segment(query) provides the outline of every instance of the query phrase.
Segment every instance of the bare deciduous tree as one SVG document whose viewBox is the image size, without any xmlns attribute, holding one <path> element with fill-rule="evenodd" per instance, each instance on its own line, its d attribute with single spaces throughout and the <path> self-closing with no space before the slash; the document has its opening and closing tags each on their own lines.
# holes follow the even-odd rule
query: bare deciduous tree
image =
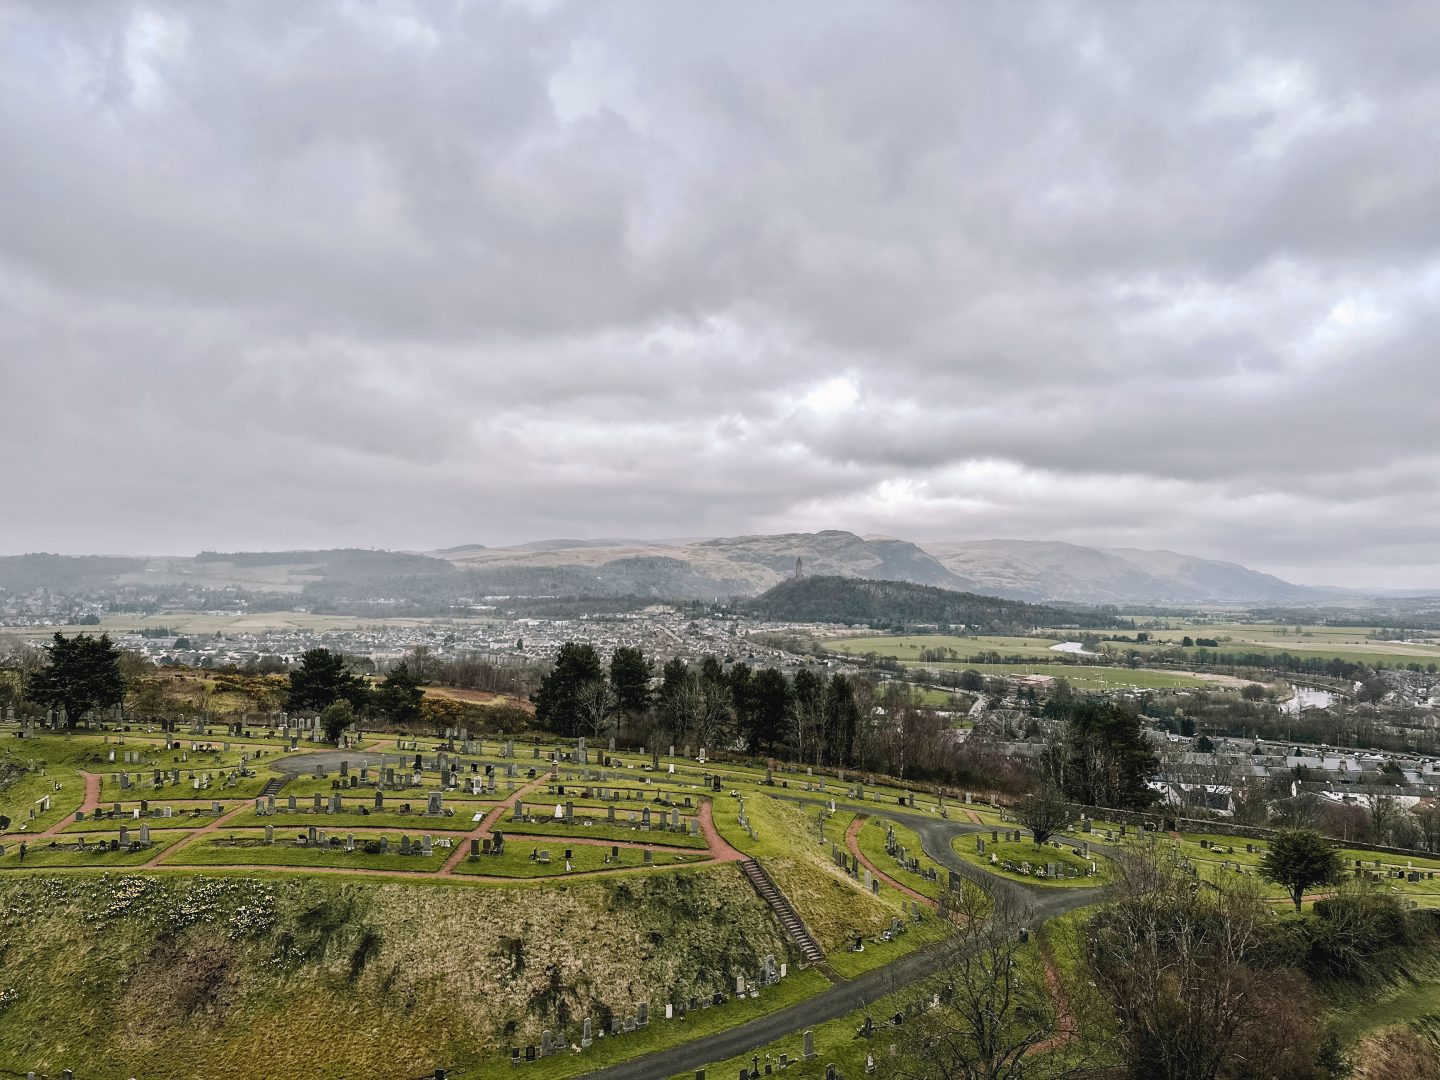
<svg viewBox="0 0 1440 1080">
<path fill-rule="evenodd" d="M 617 717 L 617 697 L 608 682 L 604 678 L 589 680 L 579 688 L 576 695 L 576 709 L 584 725 L 597 739 L 612 728 Z"/>
<path fill-rule="evenodd" d="M 895 1043 L 897 1055 L 885 1058 L 887 1074 L 907 1080 L 1052 1080 L 1075 1073 L 1074 1055 L 1035 1052 L 1066 1039 L 1072 1033 L 1070 1016 L 1051 996 L 1042 962 L 1025 952 L 1021 931 L 1029 921 L 1029 912 L 1003 891 L 992 896 L 977 886 L 968 886 L 949 913 L 957 931 L 947 944 L 946 962 L 939 972 L 910 995 L 910 1004 L 897 1025 L 892 1017 L 876 1040 Z"/>
<path fill-rule="evenodd" d="M 1316 1015 L 1305 980 L 1292 972 L 1262 969 L 1258 966 L 1268 914 L 1255 878 L 1228 875 L 1206 887 L 1162 857 L 1154 845 L 1129 851 L 1120 861 L 1113 901 L 1088 921 L 1086 961 L 1091 977 L 1113 1012 L 1132 1075 L 1161 1080 L 1215 1080 L 1222 1077 L 1297 1077 L 1310 1075 L 1317 1047 Z"/>
<path fill-rule="evenodd" d="M 1033 833 L 1036 844 L 1045 844 L 1053 834 L 1066 828 L 1075 818 L 1070 804 L 1059 791 L 1047 785 L 1028 795 L 1013 808 L 1017 820 Z"/>
</svg>

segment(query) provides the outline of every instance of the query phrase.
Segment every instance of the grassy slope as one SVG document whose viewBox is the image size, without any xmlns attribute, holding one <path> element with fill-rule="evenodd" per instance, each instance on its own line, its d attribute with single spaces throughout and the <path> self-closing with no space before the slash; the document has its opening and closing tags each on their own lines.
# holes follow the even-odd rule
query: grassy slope
<svg viewBox="0 0 1440 1080">
<path fill-rule="evenodd" d="M 542 894 L 500 887 L 458 889 L 454 886 L 202 877 L 29 876 L 0 879 L 0 986 L 16 994 L 0 1011 L 0 1071 L 73 1069 L 92 1078 L 320 1077 L 418 1075 L 443 1065 L 460 1077 L 490 1075 L 512 1044 L 534 1042 L 543 1026 L 577 1037 L 582 1016 L 628 1015 L 645 998 L 663 1016 L 663 1002 L 733 987 L 736 972 L 752 976 L 763 953 L 787 954 L 771 917 L 733 867 L 547 887 Z M 549 1076 L 574 1075 L 595 1066 L 595 1060 L 576 1055 Z M 709 1010 L 710 1023 L 742 1021 L 741 1010 Z M 668 1040 L 692 1033 L 677 1025 L 652 1037 Z M 515 1031 L 505 1030 L 505 1017 L 524 1017 Z"/>
</svg>

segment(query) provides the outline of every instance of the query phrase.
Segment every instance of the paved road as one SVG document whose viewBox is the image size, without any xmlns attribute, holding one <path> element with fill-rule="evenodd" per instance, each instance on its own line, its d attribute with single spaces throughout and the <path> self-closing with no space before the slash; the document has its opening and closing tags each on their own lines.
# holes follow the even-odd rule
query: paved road
<svg viewBox="0 0 1440 1080">
<path fill-rule="evenodd" d="M 789 1007 L 719 1033 L 585 1074 L 589 1080 L 659 1080 L 754 1051 L 787 1037 L 798 1037 L 803 1031 L 844 1016 L 876 1000 L 937 973 L 951 961 L 954 945 L 943 941 L 907 955 Z M 991 827 L 877 808 L 877 812 L 915 829 L 928 856 L 939 863 L 977 881 L 989 889 L 1008 894 L 1030 912 L 1028 922 L 1033 928 L 1056 916 L 1098 901 L 1103 891 L 1095 888 L 1074 889 L 1024 885 L 1007 881 L 986 873 L 955 854 L 949 845 L 955 835 L 989 831 Z M 825 800 L 797 799 L 820 806 Z"/>
</svg>

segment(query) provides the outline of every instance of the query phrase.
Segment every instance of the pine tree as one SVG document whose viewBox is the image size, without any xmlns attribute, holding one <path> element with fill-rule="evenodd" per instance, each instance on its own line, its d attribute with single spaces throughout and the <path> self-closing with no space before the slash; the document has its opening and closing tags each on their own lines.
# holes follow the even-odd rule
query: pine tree
<svg viewBox="0 0 1440 1080">
<path fill-rule="evenodd" d="M 364 705 L 368 691 L 363 680 L 349 671 L 343 656 L 324 648 L 314 648 L 303 653 L 300 666 L 289 674 L 290 687 L 285 708 L 291 712 L 319 712 L 338 701 L 344 701 L 357 713 Z"/>
<path fill-rule="evenodd" d="M 652 669 L 651 663 L 640 648 L 623 646 L 615 649 L 611 657 L 609 671 L 610 685 L 616 699 L 616 705 L 621 713 L 632 719 L 644 715 L 650 706 L 651 694 L 649 685 Z"/>
<path fill-rule="evenodd" d="M 580 709 L 579 696 L 581 688 L 588 683 L 604 679 L 604 670 L 596 650 L 589 644 L 568 642 L 562 645 L 550 672 L 546 674 L 532 700 L 536 707 L 536 718 L 539 723 L 564 736 L 574 736 L 582 731 L 583 721 Z"/>
<path fill-rule="evenodd" d="M 26 695 L 33 701 L 48 708 L 64 709 L 68 723 L 71 727 L 89 710 L 110 708 L 121 703 L 125 692 L 125 682 L 120 670 L 120 652 L 105 633 L 96 638 L 83 633 L 67 639 L 57 632 L 47 648 L 48 664 L 30 677 Z"/>
</svg>

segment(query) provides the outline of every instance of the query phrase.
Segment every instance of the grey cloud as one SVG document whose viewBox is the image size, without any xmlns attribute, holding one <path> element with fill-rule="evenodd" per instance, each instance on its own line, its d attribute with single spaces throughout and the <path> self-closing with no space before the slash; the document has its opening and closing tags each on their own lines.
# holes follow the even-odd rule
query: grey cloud
<svg viewBox="0 0 1440 1080">
<path fill-rule="evenodd" d="M 1440 536 L 1440 379 L 1433 348 L 1440 262 L 1438 19 L 1430 5 L 1035 4 L 1025 10 L 914 1 L 898 4 L 209 4 L 104 1 L 87 5 L 14 4 L 0 16 L 0 446 L 14 459 L 14 512 L 0 517 L 0 549 L 138 551 L 344 543 L 422 547 L 559 534 L 687 535 L 823 526 L 955 539 L 1002 535 L 1194 550 L 1311 580 L 1402 585 L 1433 580 Z"/>
</svg>

